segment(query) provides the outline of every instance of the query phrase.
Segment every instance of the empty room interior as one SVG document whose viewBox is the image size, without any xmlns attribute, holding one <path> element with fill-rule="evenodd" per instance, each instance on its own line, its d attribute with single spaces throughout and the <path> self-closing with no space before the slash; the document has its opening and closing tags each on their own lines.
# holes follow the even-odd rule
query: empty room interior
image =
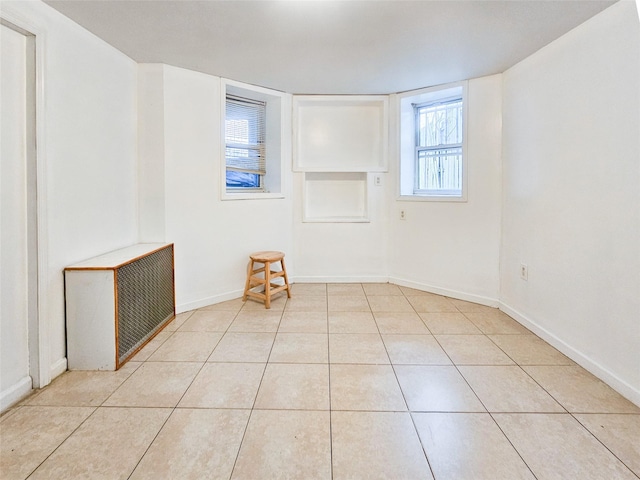
<svg viewBox="0 0 640 480">
<path fill-rule="evenodd" d="M 0 478 L 5 479 L 365 479 L 640 479 L 640 17 L 636 0 L 514 1 L 226 1 L 4 0 L 0 2 L 2 63 L 1 120 Z"/>
</svg>

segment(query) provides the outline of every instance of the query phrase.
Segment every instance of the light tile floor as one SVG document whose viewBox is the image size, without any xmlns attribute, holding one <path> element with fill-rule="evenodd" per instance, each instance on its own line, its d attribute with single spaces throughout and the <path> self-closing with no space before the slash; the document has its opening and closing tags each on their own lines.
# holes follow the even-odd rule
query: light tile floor
<svg viewBox="0 0 640 480">
<path fill-rule="evenodd" d="M 322 479 L 582 479 L 637 479 L 640 474 L 640 409 L 503 313 L 495 309 L 389 284 L 296 284 L 290 301 L 282 294 L 268 311 L 255 301 L 234 300 L 181 314 L 118 372 L 68 372 L 0 417 L 1 479 Z"/>
</svg>

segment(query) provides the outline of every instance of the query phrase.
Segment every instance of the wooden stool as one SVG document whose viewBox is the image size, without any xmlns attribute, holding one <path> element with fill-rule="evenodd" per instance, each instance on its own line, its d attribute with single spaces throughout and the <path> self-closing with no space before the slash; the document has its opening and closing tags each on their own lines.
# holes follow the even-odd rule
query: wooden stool
<svg viewBox="0 0 640 480">
<path fill-rule="evenodd" d="M 284 261 L 284 253 L 277 251 L 261 251 L 250 255 L 250 261 L 248 269 L 243 298 L 244 302 L 250 296 L 263 300 L 267 309 L 270 309 L 271 297 L 275 294 L 280 292 L 286 289 L 288 298 L 291 298 L 290 289 Z M 281 271 L 271 271 L 271 263 L 281 263 Z M 252 288 L 260 285 L 265 285 L 264 293 L 251 291 Z M 283 285 L 272 283 L 273 280 L 282 276 L 285 280 Z M 254 268 L 255 263 L 265 264 L 259 268 Z M 256 276 L 264 271 L 264 278 Z"/>
</svg>

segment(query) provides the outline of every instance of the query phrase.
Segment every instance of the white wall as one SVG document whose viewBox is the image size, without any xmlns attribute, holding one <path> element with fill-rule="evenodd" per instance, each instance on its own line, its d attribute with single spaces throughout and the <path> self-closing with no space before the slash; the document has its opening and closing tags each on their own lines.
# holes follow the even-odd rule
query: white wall
<svg viewBox="0 0 640 480">
<path fill-rule="evenodd" d="M 623 0 L 599 14 L 504 73 L 504 168 L 503 225 L 501 259 L 501 298 L 503 308 L 640 405 L 640 29 L 634 3 Z M 528 264 L 528 282 L 519 279 L 520 263 Z"/>
<path fill-rule="evenodd" d="M 220 143 L 221 121 L 221 78 L 170 66 L 140 65 L 140 86 L 152 92 L 140 106 L 140 122 L 150 127 L 141 130 L 140 145 L 147 145 L 140 168 L 156 170 L 155 176 L 140 175 L 140 194 L 155 195 L 155 199 L 141 198 L 141 218 L 147 223 L 144 229 L 145 240 L 175 242 L 176 286 L 176 300 L 178 312 L 241 296 L 243 290 L 249 253 L 262 250 L 280 250 L 292 255 L 290 175 L 290 152 L 284 152 L 286 176 L 283 191 L 285 198 L 250 200 L 221 200 L 221 147 Z M 164 182 L 164 189 L 156 188 L 159 181 Z M 290 111 L 290 102 L 282 108 Z M 157 114 L 162 109 L 162 118 Z"/>
<path fill-rule="evenodd" d="M 372 173 L 367 178 L 369 223 L 303 223 L 304 183 L 304 173 L 294 173 L 294 200 L 293 221 L 295 264 L 294 277 L 297 281 L 310 282 L 371 282 L 388 280 L 388 259 L 387 255 L 388 233 L 388 222 L 386 201 L 391 187 L 387 173 L 378 173 L 382 180 L 382 186 L 374 186 Z"/>
<path fill-rule="evenodd" d="M 409 201 L 397 201 L 398 189 L 394 188 L 390 197 L 389 248 L 390 279 L 395 283 L 491 305 L 497 305 L 499 294 L 499 270 L 501 163 L 501 75 L 468 80 L 467 149 L 466 153 L 468 190 L 466 202 Z M 396 186 L 398 172 L 396 167 L 392 172 Z M 405 210 L 406 220 L 400 220 L 400 210 Z M 390 163 L 395 166 L 399 163 L 394 157 Z M 397 144 L 393 149 L 399 151 Z"/>
<path fill-rule="evenodd" d="M 39 241 L 45 244 L 47 264 L 41 266 L 40 275 L 44 276 L 47 313 L 39 320 L 47 323 L 49 336 L 42 341 L 52 377 L 66 369 L 63 267 L 78 261 L 134 243 L 137 239 L 136 136 L 136 63 L 42 2 L 3 2 L 1 6 L 3 15 L 20 20 L 21 25 L 33 26 L 44 38 L 44 59 L 43 84 L 44 104 L 39 127 L 46 133 L 38 147 L 38 156 L 46 183 L 41 190 L 45 193 L 47 231 L 39 231 Z"/>
<path fill-rule="evenodd" d="M 293 222 L 295 261 L 296 267 L 294 277 L 297 281 L 312 282 L 371 282 L 388 280 L 388 260 L 387 256 L 388 234 L 387 199 L 391 186 L 386 172 L 388 161 L 388 96 L 294 96 L 294 164 L 297 171 L 294 175 L 294 203 Z M 378 186 L 373 182 L 376 177 L 380 180 Z"/>
</svg>

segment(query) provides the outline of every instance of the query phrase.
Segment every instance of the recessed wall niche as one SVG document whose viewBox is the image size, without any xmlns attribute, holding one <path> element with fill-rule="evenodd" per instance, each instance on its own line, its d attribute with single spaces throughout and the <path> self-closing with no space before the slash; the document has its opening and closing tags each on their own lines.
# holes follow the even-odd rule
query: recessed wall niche
<svg viewBox="0 0 640 480">
<path fill-rule="evenodd" d="M 293 96 L 293 117 L 294 135 L 293 150 L 295 171 L 336 172 L 381 172 L 387 170 L 388 121 L 388 96 Z"/>
<path fill-rule="evenodd" d="M 367 174 L 362 172 L 306 172 L 304 176 L 304 197 L 303 222 L 346 223 L 360 223 L 369 221 L 368 214 Z"/>
</svg>

